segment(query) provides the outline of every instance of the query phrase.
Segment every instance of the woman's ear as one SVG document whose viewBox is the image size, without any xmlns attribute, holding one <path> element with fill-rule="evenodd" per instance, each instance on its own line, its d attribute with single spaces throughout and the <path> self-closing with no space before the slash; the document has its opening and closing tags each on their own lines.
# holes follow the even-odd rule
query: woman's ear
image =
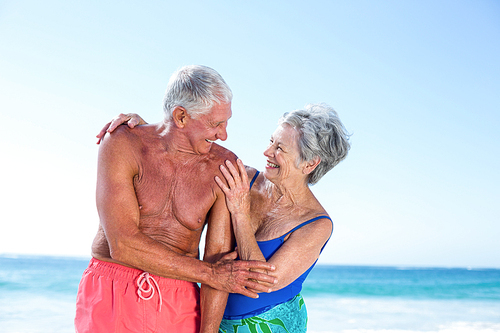
<svg viewBox="0 0 500 333">
<path fill-rule="evenodd" d="M 309 174 L 313 171 L 314 171 L 321 161 L 320 157 L 318 156 L 315 157 L 309 161 L 306 162 L 303 168 L 303 173 L 305 174 Z"/>
<path fill-rule="evenodd" d="M 188 116 L 186 109 L 180 106 L 176 106 L 172 112 L 172 117 L 176 126 L 179 128 L 184 128 L 186 124 Z"/>
</svg>

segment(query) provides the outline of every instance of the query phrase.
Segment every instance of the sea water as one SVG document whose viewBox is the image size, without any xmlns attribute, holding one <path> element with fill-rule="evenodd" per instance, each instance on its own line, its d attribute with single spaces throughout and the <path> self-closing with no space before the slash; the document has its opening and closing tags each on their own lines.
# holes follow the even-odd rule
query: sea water
<svg viewBox="0 0 500 333">
<path fill-rule="evenodd" d="M 309 332 L 341 332 L 345 333 L 362 332 L 368 333 L 375 332 L 438 332 L 442 333 L 461 332 L 485 333 L 490 332 L 500 332 L 500 269 L 434 268 L 363 267 L 343 266 L 316 266 L 309 277 L 303 291 L 309 313 Z"/>
<path fill-rule="evenodd" d="M 415 332 L 438 333 L 483 333 L 500 332 L 500 269 L 429 268 L 367 267 L 317 265 L 307 279 L 302 292 L 307 306 L 309 317 L 308 332 L 313 333 L 411 333 Z M 0 333 L 29 332 L 74 332 L 73 323 L 76 296 L 79 280 L 88 263 L 88 258 L 64 258 L 31 256 L 10 256 L 2 255 L 0 259 Z"/>
</svg>

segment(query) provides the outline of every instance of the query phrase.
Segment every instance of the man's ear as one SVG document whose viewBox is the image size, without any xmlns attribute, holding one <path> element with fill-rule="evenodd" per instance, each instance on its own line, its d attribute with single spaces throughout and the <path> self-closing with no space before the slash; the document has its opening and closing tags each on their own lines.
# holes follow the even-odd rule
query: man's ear
<svg viewBox="0 0 500 333">
<path fill-rule="evenodd" d="M 188 117 L 187 111 L 184 107 L 180 106 L 176 106 L 172 112 L 172 117 L 174 121 L 174 122 L 178 128 L 184 128 L 186 124 Z"/>
<path fill-rule="evenodd" d="M 309 174 L 313 171 L 314 171 L 321 161 L 321 157 L 317 156 L 315 157 L 309 161 L 306 162 L 303 168 L 303 173 L 305 174 Z"/>
</svg>

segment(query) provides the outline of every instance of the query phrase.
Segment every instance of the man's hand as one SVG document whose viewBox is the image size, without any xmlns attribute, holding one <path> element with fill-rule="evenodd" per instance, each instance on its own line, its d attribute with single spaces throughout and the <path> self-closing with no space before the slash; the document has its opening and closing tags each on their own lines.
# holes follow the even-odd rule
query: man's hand
<svg viewBox="0 0 500 333">
<path fill-rule="evenodd" d="M 120 114 L 111 120 L 113 121 L 106 124 L 96 137 L 98 138 L 97 145 L 101 142 L 105 134 L 113 132 L 116 128 L 122 124 L 127 124 L 130 128 L 134 128 L 135 126 L 147 124 L 138 114 L 131 113 L 129 114 Z"/>
<path fill-rule="evenodd" d="M 272 292 L 272 285 L 277 284 L 277 278 L 267 274 L 251 271 L 256 269 L 268 271 L 275 271 L 274 265 L 261 261 L 249 261 L 235 260 L 237 253 L 233 252 L 224 257 L 220 260 L 212 265 L 213 276 L 216 279 L 212 285 L 214 288 L 231 293 L 238 293 L 253 298 L 258 298 L 258 294 L 250 289 L 261 292 Z"/>
</svg>

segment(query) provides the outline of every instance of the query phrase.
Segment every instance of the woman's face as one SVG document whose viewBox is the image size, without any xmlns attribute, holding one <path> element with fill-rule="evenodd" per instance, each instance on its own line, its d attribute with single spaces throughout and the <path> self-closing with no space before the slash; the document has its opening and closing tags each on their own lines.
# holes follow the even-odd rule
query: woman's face
<svg viewBox="0 0 500 333">
<path fill-rule="evenodd" d="M 301 167 L 303 163 L 297 164 L 299 160 L 298 135 L 297 131 L 294 128 L 287 124 L 281 124 L 275 131 L 271 137 L 270 143 L 264 152 L 264 154 L 267 158 L 267 162 L 264 174 L 266 178 L 274 182 L 278 181 L 281 182 L 284 180 L 296 177 L 302 178 L 306 176 L 302 171 Z"/>
</svg>

